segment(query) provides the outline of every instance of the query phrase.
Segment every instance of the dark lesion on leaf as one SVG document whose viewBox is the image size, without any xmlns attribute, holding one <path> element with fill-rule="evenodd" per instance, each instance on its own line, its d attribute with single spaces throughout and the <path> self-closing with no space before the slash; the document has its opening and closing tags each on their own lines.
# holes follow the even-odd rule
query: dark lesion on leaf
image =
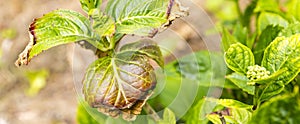
<svg viewBox="0 0 300 124">
<path fill-rule="evenodd" d="M 29 34 L 30 38 L 30 42 L 29 43 L 21 54 L 19 54 L 17 61 L 16 60 L 15 65 L 19 67 L 23 65 L 28 65 L 30 61 L 29 54 L 30 56 L 30 52 L 33 46 L 36 44 L 37 40 L 35 33 L 34 29 L 35 30 L 36 29 L 35 24 L 37 20 L 38 19 L 34 19 L 33 23 L 30 25 L 29 30 L 30 36 Z"/>
<path fill-rule="evenodd" d="M 210 113 L 211 114 L 217 114 L 219 117 L 222 124 L 226 124 L 226 122 L 224 116 L 231 116 L 231 114 L 230 110 L 231 112 L 230 108 L 225 108 L 225 109 L 218 111 Z"/>
</svg>

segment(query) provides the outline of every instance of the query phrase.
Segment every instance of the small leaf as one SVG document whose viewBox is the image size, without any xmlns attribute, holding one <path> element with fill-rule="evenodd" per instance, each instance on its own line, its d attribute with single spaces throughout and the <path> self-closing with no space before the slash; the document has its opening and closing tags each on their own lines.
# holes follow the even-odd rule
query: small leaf
<svg viewBox="0 0 300 124">
<path fill-rule="evenodd" d="M 256 64 L 260 64 L 262 59 L 265 48 L 277 37 L 279 33 L 283 28 L 277 25 L 276 26 L 272 25 L 268 25 L 262 32 L 258 39 L 257 43 L 256 44 L 256 48 L 255 46 L 253 51 L 255 58 L 255 62 Z"/>
<path fill-rule="evenodd" d="M 224 51 L 226 52 L 230 47 L 230 45 L 237 43 L 239 42 L 237 40 L 233 35 L 232 36 L 226 28 L 223 28 L 222 33 L 223 37 L 222 35 L 222 46 Z"/>
<path fill-rule="evenodd" d="M 247 82 L 249 82 L 248 78 L 244 75 L 237 73 L 233 73 L 231 74 L 226 76 L 226 78 L 233 82 L 236 85 L 244 91 L 248 93 L 249 94 L 254 95 L 254 93 L 255 87 L 253 86 L 247 85 Z"/>
<path fill-rule="evenodd" d="M 170 109 L 166 108 L 165 108 L 163 116 L 163 119 L 158 122 L 158 124 L 176 124 L 176 120 L 175 115 Z"/>
<path fill-rule="evenodd" d="M 254 61 L 254 57 L 251 50 L 247 47 L 239 43 L 238 43 L 231 45 L 229 49 L 225 52 L 225 61 L 228 67 L 234 71 L 242 74 L 246 74 L 248 65 L 249 66 L 253 66 L 255 63 Z"/>
<path fill-rule="evenodd" d="M 266 48 L 262 62 L 262 66 L 263 66 L 269 71 L 273 74 L 282 69 L 287 69 L 287 71 L 279 76 L 277 80 L 281 81 L 285 84 L 287 84 L 293 80 L 298 74 L 300 71 L 300 35 L 294 35 L 292 36 L 287 38 L 283 37 L 279 37 L 277 38 Z"/>
<path fill-rule="evenodd" d="M 19 56 L 18 60 L 16 61 L 16 65 L 19 66 L 23 65 L 27 65 L 32 58 L 37 55 L 43 51 L 56 46 L 73 42 L 85 40 L 92 44 L 98 48 L 102 48 L 102 44 L 98 41 L 96 37 L 93 33 L 90 28 L 89 20 L 85 17 L 77 12 L 66 10 L 56 10 L 47 14 L 42 17 L 37 19 L 31 24 L 29 29 L 30 31 L 30 41 L 23 52 Z"/>
<path fill-rule="evenodd" d="M 95 9 L 99 9 L 100 11 L 100 5 L 101 7 L 102 0 L 80 0 L 81 5 L 83 10 L 87 13 L 88 13 L 92 10 Z"/>
<path fill-rule="evenodd" d="M 257 26 L 258 34 L 261 34 L 264 29 L 269 25 L 278 25 L 278 26 L 286 28 L 288 26 L 289 22 L 281 16 L 278 14 L 267 12 L 264 12 L 260 13 L 260 14 L 258 18 Z"/>
<path fill-rule="evenodd" d="M 134 34 L 142 36 L 148 36 L 152 37 L 160 30 L 164 29 L 175 19 L 187 15 L 187 11 L 185 8 L 181 7 L 179 3 L 175 0 L 109 0 L 106 8 L 105 13 L 113 18 L 116 24 L 117 29 L 117 33 L 126 34 Z"/>
<path fill-rule="evenodd" d="M 294 93 L 291 93 L 277 96 L 264 103 L 259 109 L 255 111 L 251 120 L 250 124 L 267 123 L 265 122 L 272 123 L 279 123 L 283 124 L 290 123 L 296 123 L 300 122 L 300 117 L 299 119 L 300 112 L 300 108 L 299 93 L 297 89 Z"/>
</svg>

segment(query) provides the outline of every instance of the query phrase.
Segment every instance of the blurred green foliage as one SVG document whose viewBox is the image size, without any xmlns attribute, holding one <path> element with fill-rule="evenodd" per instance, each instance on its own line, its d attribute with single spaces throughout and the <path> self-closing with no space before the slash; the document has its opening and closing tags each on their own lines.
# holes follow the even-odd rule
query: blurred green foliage
<svg viewBox="0 0 300 124">
<path fill-rule="evenodd" d="M 49 74 L 48 70 L 44 69 L 40 70 L 32 71 L 34 70 L 27 71 L 26 70 L 25 75 L 29 82 L 29 86 L 27 90 L 26 89 L 26 94 L 29 96 L 34 96 L 38 94 L 40 90 L 46 86 L 47 79 L 49 75 Z"/>
</svg>

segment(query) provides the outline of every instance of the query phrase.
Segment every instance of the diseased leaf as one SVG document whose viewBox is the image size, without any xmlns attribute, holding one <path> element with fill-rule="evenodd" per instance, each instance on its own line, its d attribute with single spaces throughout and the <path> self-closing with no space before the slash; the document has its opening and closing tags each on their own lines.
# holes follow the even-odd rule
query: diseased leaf
<svg viewBox="0 0 300 124">
<path fill-rule="evenodd" d="M 258 34 L 261 34 L 264 29 L 269 25 L 276 25 L 286 28 L 288 26 L 289 22 L 284 18 L 278 14 L 267 12 L 264 12 L 260 13 L 260 14 L 258 18 L 257 26 Z M 259 0 L 261 1 L 263 0 Z"/>
<path fill-rule="evenodd" d="M 248 65 L 249 66 L 253 66 L 255 63 L 254 57 L 251 50 L 247 47 L 239 43 L 235 43 L 237 44 L 232 44 L 229 49 L 225 52 L 225 61 L 228 67 L 234 71 L 242 74 L 246 74 Z"/>
<path fill-rule="evenodd" d="M 134 34 L 142 36 L 148 36 L 152 37 L 160 30 L 165 29 L 164 27 L 169 26 L 171 22 L 176 18 L 188 15 L 187 14 L 187 9 L 183 8 L 177 0 L 109 0 L 106 8 L 105 13 L 113 18 L 116 24 L 117 32 L 123 34 Z"/>
<path fill-rule="evenodd" d="M 262 32 L 258 39 L 258 40 L 255 47 L 254 48 L 253 52 L 255 57 L 255 63 L 257 64 L 261 64 L 261 62 L 265 48 L 277 37 L 279 33 L 283 28 L 277 25 L 276 26 L 272 25 L 268 25 Z"/>
<path fill-rule="evenodd" d="M 251 117 L 252 115 L 252 113 L 248 110 L 250 109 L 254 106 L 251 105 L 248 105 L 243 103 L 236 100 L 230 99 L 220 99 L 210 98 L 206 98 L 206 101 L 209 101 L 211 104 L 214 103 L 219 106 L 225 107 L 223 109 L 217 110 L 206 115 L 207 118 L 214 123 L 219 123 L 221 124 L 222 121 L 228 123 L 247 123 Z"/>
<path fill-rule="evenodd" d="M 16 61 L 16 65 L 19 66 L 23 65 L 27 65 L 32 58 L 37 55 L 43 51 L 56 46 L 73 42 L 85 40 L 92 44 L 98 48 L 102 48 L 102 44 L 99 41 L 96 35 L 91 31 L 89 21 L 86 17 L 76 12 L 67 10 L 56 10 L 47 14 L 42 17 L 37 19 L 31 24 L 29 29 L 30 33 L 30 41 L 23 52 L 19 56 L 18 60 Z"/>
<path fill-rule="evenodd" d="M 99 9 L 100 11 L 100 7 L 102 3 L 102 0 L 80 0 L 81 6 L 84 11 L 89 14 L 90 11 L 94 9 Z"/>
<path fill-rule="evenodd" d="M 117 117 L 122 112 L 124 120 L 135 120 L 136 115 L 140 114 L 142 107 L 152 92 L 151 90 L 155 87 L 156 81 L 153 68 L 149 63 L 149 59 L 157 59 L 151 56 L 155 50 L 157 57 L 162 57 L 159 49 L 155 44 L 148 40 L 140 41 L 134 43 L 125 45 L 124 47 L 121 47 L 120 51 L 111 57 L 103 57 L 97 60 L 89 66 L 85 78 L 83 82 L 84 85 L 83 90 L 85 97 L 86 101 L 93 107 L 99 108 L 99 111 L 113 117 Z M 159 60 L 161 60 L 161 58 L 156 58 Z"/>
<path fill-rule="evenodd" d="M 233 82 L 236 85 L 244 91 L 248 93 L 249 94 L 254 95 L 255 86 L 253 86 L 247 85 L 247 82 L 249 82 L 248 78 L 244 75 L 237 73 L 233 73 L 231 74 L 226 76 L 226 78 Z"/>
<path fill-rule="evenodd" d="M 145 39 L 141 41 L 143 42 L 135 42 L 127 44 L 126 44 L 120 48 L 120 51 L 125 54 L 131 53 L 132 54 L 136 54 L 136 53 L 140 54 L 145 55 L 150 58 L 156 61 L 156 63 L 162 67 L 164 66 L 164 61 L 162 55 L 162 54 L 159 47 L 158 47 L 156 43 L 148 39 Z"/>
<path fill-rule="evenodd" d="M 300 105 L 299 94 L 298 89 L 292 93 L 281 95 L 275 97 L 264 103 L 259 109 L 255 111 L 251 120 L 250 124 L 267 123 L 265 122 L 272 123 L 279 123 L 284 124 L 288 123 L 293 124 L 291 123 L 296 123 L 300 122 L 300 117 L 299 119 L 300 111 Z"/>
<path fill-rule="evenodd" d="M 278 82 L 282 81 L 284 84 L 288 84 L 290 82 L 297 76 L 300 71 L 300 35 L 294 35 L 292 36 L 287 38 L 283 37 L 279 37 L 277 38 L 266 48 L 262 62 L 262 66 L 263 66 L 272 74 L 277 72 L 278 71 L 283 69 L 288 71 L 286 71 L 280 75 L 279 75 L 277 80 Z"/>
</svg>

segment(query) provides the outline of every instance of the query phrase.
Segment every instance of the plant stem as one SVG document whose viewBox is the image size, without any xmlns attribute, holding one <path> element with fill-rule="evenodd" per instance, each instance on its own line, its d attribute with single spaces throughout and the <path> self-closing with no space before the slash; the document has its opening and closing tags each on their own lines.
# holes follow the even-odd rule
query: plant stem
<svg viewBox="0 0 300 124">
<path fill-rule="evenodd" d="M 145 103 L 144 108 L 143 106 L 144 111 L 152 117 L 155 121 L 156 122 L 158 122 L 160 119 L 161 121 L 161 119 L 154 109 L 147 103 Z"/>
</svg>

